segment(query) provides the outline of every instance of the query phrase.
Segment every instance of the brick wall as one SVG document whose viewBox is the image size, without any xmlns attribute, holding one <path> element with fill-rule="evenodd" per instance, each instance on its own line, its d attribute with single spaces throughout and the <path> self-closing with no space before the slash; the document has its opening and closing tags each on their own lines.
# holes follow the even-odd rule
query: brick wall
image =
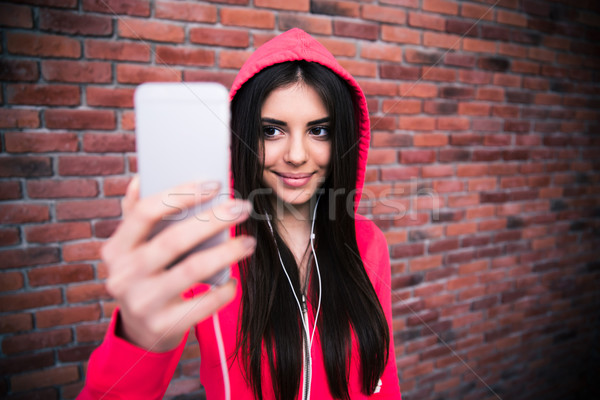
<svg viewBox="0 0 600 400">
<path fill-rule="evenodd" d="M 74 398 L 82 386 L 88 355 L 101 340 L 114 304 L 104 291 L 105 268 L 98 258 L 98 249 L 119 222 L 121 197 L 129 178 L 136 170 L 132 92 L 143 81 L 215 80 L 229 85 L 245 58 L 259 45 L 280 32 L 298 26 L 315 35 L 360 82 L 366 92 L 374 126 L 363 212 L 375 219 L 389 240 L 393 270 L 394 333 L 399 374 L 405 399 L 589 399 L 598 394 L 600 323 L 599 201 L 600 7 L 596 1 L 490 0 L 381 0 L 377 1 L 273 0 L 156 1 L 132 0 L 25 0 L 0 4 L 1 45 L 0 138 L 0 272 L 1 396 L 8 398 Z M 167 395 L 202 394 L 198 378 L 199 355 L 191 339 Z"/>
</svg>

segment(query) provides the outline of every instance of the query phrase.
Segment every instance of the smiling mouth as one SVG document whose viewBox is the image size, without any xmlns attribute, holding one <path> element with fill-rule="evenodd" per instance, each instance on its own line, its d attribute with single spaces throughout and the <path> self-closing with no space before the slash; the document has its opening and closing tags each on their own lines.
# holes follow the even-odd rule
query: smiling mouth
<svg viewBox="0 0 600 400">
<path fill-rule="evenodd" d="M 286 186 L 295 187 L 301 187 L 307 184 L 311 179 L 314 173 L 303 173 L 299 174 L 283 173 L 273 172 L 280 177 L 282 181 Z"/>
</svg>

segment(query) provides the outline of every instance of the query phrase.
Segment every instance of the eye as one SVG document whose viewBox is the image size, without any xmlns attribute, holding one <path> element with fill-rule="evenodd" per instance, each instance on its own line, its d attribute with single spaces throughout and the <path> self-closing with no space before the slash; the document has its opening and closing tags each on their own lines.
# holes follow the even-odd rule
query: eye
<svg viewBox="0 0 600 400">
<path fill-rule="evenodd" d="M 274 126 L 263 126 L 263 134 L 265 138 L 273 138 L 279 136 L 281 136 L 283 133 L 280 129 Z"/>
<path fill-rule="evenodd" d="M 318 126 L 311 128 L 310 131 L 309 131 L 311 135 L 321 138 L 328 138 L 329 136 L 329 128 L 325 126 Z"/>
</svg>

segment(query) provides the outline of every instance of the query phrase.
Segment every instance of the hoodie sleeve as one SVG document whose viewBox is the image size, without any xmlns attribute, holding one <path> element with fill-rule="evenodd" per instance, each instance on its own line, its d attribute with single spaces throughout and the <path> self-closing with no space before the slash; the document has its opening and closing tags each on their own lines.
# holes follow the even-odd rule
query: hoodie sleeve
<svg viewBox="0 0 600 400">
<path fill-rule="evenodd" d="M 114 313 L 103 342 L 92 354 L 88 364 L 85 385 L 77 399 L 81 400 L 96 399 L 162 399 L 167 388 L 183 351 L 187 338 L 187 333 L 175 349 L 160 353 L 151 352 L 136 346 L 123 339 L 116 336 L 115 331 L 119 316 L 118 308 Z"/>
<path fill-rule="evenodd" d="M 374 394 L 370 398 L 375 399 L 400 400 L 401 396 L 398 377 L 394 347 L 394 340 L 391 305 L 391 270 L 389 253 L 387 243 L 385 237 L 379 228 L 371 221 L 364 217 L 356 215 L 356 226 L 358 246 L 366 269 L 383 309 L 388 324 L 390 335 L 390 342 L 388 362 L 381 379 L 380 391 Z"/>
</svg>

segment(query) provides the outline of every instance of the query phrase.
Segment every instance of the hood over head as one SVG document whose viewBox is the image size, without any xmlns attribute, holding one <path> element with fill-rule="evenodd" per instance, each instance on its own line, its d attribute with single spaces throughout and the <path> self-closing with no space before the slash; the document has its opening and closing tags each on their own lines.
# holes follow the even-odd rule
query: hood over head
<svg viewBox="0 0 600 400">
<path fill-rule="evenodd" d="M 230 99 L 234 98 L 239 89 L 251 78 L 262 70 L 270 66 L 284 62 L 302 60 L 318 63 L 328 68 L 346 81 L 349 86 L 353 96 L 353 101 L 359 113 L 358 118 L 359 142 L 355 145 L 359 146 L 355 202 L 355 207 L 360 199 L 364 184 L 370 136 L 370 124 L 366 100 L 361 88 L 352 76 L 341 66 L 330 52 L 319 42 L 301 29 L 294 28 L 277 36 L 259 47 L 248 59 L 241 68 L 232 85 L 230 93 Z"/>
</svg>

